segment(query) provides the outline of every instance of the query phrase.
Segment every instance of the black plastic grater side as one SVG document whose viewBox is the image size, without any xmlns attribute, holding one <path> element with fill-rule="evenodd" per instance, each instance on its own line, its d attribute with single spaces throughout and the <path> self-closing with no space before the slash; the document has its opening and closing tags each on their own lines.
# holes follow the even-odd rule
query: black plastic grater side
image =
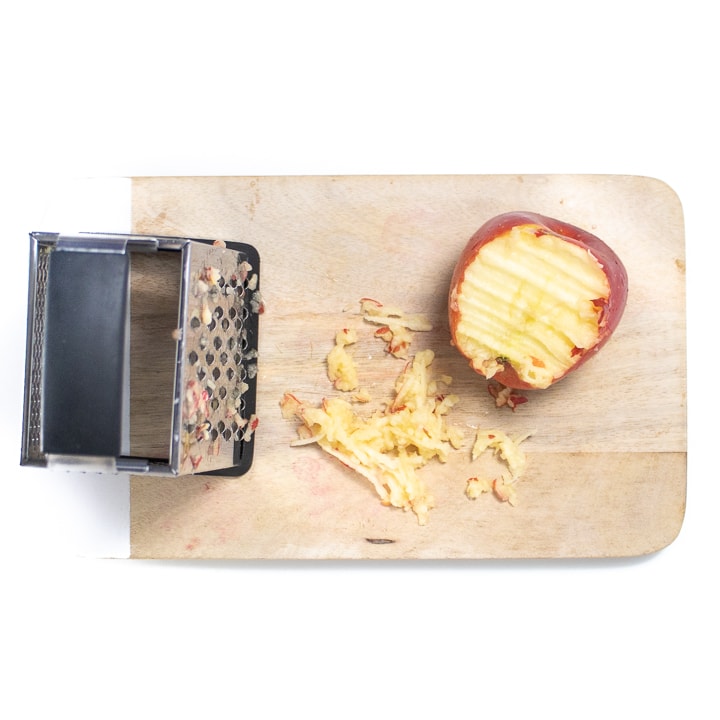
<svg viewBox="0 0 720 720">
<path fill-rule="evenodd" d="M 127 254 L 56 250 L 50 254 L 46 304 L 42 413 L 42 451 L 47 454 L 102 456 L 111 457 L 120 455 L 122 440 L 122 391 L 129 274 L 129 262 Z"/>
</svg>

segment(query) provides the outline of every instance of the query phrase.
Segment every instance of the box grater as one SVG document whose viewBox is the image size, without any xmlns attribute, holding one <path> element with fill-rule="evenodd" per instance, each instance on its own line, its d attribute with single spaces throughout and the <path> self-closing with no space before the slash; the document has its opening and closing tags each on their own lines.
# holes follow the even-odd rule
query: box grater
<svg viewBox="0 0 720 720">
<path fill-rule="evenodd" d="M 251 467 L 257 418 L 255 414 L 259 316 L 263 309 L 259 283 L 259 254 L 246 243 L 145 235 L 32 233 L 31 232 L 25 391 L 21 464 L 109 472 L 162 475 L 213 474 L 240 476 Z"/>
</svg>

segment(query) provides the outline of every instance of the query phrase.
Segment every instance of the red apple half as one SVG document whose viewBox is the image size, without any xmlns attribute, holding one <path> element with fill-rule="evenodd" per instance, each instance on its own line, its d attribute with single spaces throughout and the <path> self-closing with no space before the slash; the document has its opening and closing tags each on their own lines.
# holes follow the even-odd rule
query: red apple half
<svg viewBox="0 0 720 720">
<path fill-rule="evenodd" d="M 469 361 L 475 371 L 510 388 L 519 389 L 545 389 L 579 367 L 605 344 L 619 323 L 625 307 L 628 290 L 627 272 L 617 255 L 599 238 L 582 229 L 556 219 L 529 212 L 509 212 L 489 220 L 469 240 L 455 267 L 449 293 L 449 320 L 452 343 Z"/>
</svg>

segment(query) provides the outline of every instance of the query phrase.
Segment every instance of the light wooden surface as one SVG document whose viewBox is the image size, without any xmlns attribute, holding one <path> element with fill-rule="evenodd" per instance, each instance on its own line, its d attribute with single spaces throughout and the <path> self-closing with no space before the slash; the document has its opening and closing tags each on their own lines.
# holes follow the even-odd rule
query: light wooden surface
<svg viewBox="0 0 720 720">
<path fill-rule="evenodd" d="M 686 487 L 684 240 L 682 209 L 676 194 L 662 182 L 641 176 L 433 176 L 202 178 L 137 178 L 133 180 L 133 231 L 243 241 L 257 246 L 261 257 L 261 285 L 266 307 L 260 326 L 258 413 L 260 417 L 253 468 L 243 478 L 131 478 L 131 549 L 133 557 L 182 558 L 504 558 L 637 556 L 656 551 L 673 541 L 682 526 Z M 593 231 L 615 249 L 627 267 L 631 288 L 624 318 L 609 344 L 579 371 L 512 412 L 495 408 L 483 382 L 449 344 L 445 295 L 454 263 L 469 236 L 490 216 L 518 208 L 551 215 Z M 317 401 L 334 393 L 325 376 L 324 359 L 340 326 L 356 325 L 362 338 L 353 349 L 362 383 L 379 402 L 388 398 L 401 364 L 387 355 L 359 316 L 359 298 L 366 296 L 431 316 L 434 330 L 416 335 L 414 349 L 433 348 L 437 372 L 450 374 L 461 400 L 448 419 L 466 429 L 466 446 L 443 465 L 432 463 L 422 471 L 437 501 L 426 526 L 419 526 L 413 514 L 381 506 L 371 486 L 314 445 L 291 449 L 296 423 L 281 419 L 278 402 L 288 389 L 304 400 Z M 470 463 L 469 450 L 476 427 L 496 426 L 511 432 L 536 431 L 525 444 L 530 464 L 518 487 L 519 505 L 514 508 L 486 496 L 472 502 L 464 497 L 465 481 L 488 460 Z"/>
<path fill-rule="evenodd" d="M 172 334 L 178 323 L 178 303 L 181 275 L 181 253 L 165 253 L 151 254 L 131 253 L 130 333 L 130 454 L 167 462 L 170 453 L 171 425 L 174 396 L 174 375 L 176 360 L 176 343 Z"/>
</svg>

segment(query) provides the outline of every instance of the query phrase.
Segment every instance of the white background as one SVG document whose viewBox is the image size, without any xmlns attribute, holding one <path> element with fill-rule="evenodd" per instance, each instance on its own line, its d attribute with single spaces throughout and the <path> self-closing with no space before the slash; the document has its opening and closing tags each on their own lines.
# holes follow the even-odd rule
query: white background
<svg viewBox="0 0 720 720">
<path fill-rule="evenodd" d="M 718 182 L 717 38 L 711 4 L 703 2 L 411 2 L 125 2 L 116 4 L 25 0 L 0 18 L 0 204 L 3 322 L 0 510 L 0 716 L 11 718 L 297 717 L 368 718 L 441 717 L 718 718 L 718 575 L 717 361 L 708 343 L 717 338 Z M 517 173 L 631 173 L 659 177 L 675 189 L 684 205 L 687 238 L 689 450 L 688 501 L 683 530 L 667 549 L 647 559 L 604 562 L 286 563 L 153 562 L 98 559 L 123 546 L 127 499 L 118 483 L 19 468 L 28 232 L 37 229 L 123 230 L 123 199 L 106 208 L 102 199 L 74 192 L 84 179 L 160 174 Z M 60 218 L 85 227 L 49 227 Z"/>
</svg>

